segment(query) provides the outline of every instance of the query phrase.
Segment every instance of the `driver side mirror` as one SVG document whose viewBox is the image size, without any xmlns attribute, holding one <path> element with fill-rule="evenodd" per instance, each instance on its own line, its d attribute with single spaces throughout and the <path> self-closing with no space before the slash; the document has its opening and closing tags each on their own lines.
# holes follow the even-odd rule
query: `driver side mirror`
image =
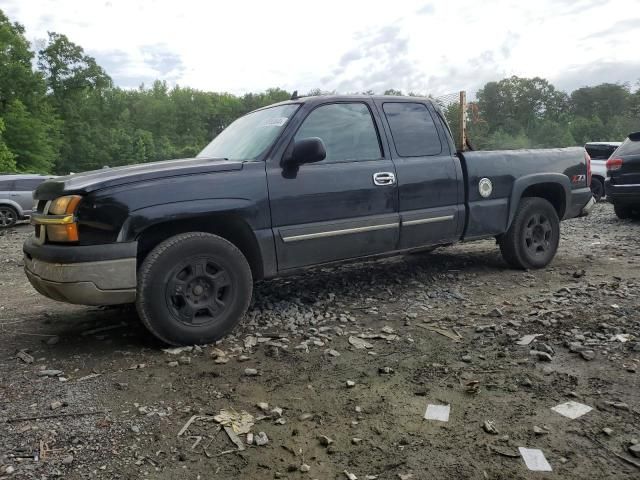
<svg viewBox="0 0 640 480">
<path fill-rule="evenodd" d="M 314 137 L 305 138 L 295 142 L 289 154 L 285 155 L 283 159 L 283 168 L 295 168 L 303 164 L 320 162 L 326 158 L 326 151 L 324 143 L 320 138 Z"/>
</svg>

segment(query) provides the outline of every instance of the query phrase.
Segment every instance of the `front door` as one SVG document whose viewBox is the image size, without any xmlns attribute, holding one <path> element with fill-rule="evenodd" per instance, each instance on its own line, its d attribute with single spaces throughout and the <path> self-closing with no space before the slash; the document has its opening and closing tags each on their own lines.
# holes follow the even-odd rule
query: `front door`
<svg viewBox="0 0 640 480">
<path fill-rule="evenodd" d="M 379 135 L 380 126 L 378 117 L 372 114 L 372 106 L 366 102 L 356 101 L 324 104 L 311 108 L 291 141 L 315 137 L 323 141 L 327 154 L 323 161 L 311 164 L 303 164 L 294 172 L 283 170 L 276 158 L 268 164 L 267 171 L 272 220 L 279 270 L 288 270 L 300 267 L 391 251 L 397 248 L 399 233 L 398 201 L 395 169 Z"/>
<path fill-rule="evenodd" d="M 462 173 L 459 160 L 452 149 L 443 125 L 438 118 L 437 112 L 426 102 L 380 100 L 375 102 L 387 121 L 386 125 L 392 139 L 393 157 L 398 177 L 401 224 L 400 249 L 406 249 L 456 241 L 460 236 L 464 227 L 464 189 Z"/>
</svg>

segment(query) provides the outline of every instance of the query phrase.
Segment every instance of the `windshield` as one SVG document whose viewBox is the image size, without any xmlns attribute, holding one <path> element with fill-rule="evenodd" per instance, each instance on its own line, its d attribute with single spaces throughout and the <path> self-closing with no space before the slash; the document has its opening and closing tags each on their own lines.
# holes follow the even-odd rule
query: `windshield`
<svg viewBox="0 0 640 480">
<path fill-rule="evenodd" d="M 224 130 L 215 138 L 198 154 L 196 158 L 224 158 L 230 160 L 249 160 L 257 158 L 273 143 L 283 129 L 289 119 L 300 105 L 297 104 L 287 104 L 257 111 L 246 115 L 236 120 Z"/>
</svg>

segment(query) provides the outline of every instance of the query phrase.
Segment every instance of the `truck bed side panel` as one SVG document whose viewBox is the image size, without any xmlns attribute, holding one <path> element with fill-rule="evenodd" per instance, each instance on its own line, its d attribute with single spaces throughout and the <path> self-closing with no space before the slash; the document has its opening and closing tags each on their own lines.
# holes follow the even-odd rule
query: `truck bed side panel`
<svg viewBox="0 0 640 480">
<path fill-rule="evenodd" d="M 499 235 L 506 232 L 512 220 L 521 197 L 527 188 L 537 185 L 563 192 L 564 204 L 560 212 L 560 218 L 568 218 L 577 215 L 589 198 L 588 187 L 586 183 L 586 166 L 583 147 L 573 148 L 500 151 L 477 151 L 460 153 L 461 159 L 465 163 L 467 174 L 468 201 L 467 206 L 469 217 L 464 239 L 469 240 Z M 493 189 L 486 199 L 480 194 L 479 185 L 483 178 L 490 179 Z"/>
</svg>

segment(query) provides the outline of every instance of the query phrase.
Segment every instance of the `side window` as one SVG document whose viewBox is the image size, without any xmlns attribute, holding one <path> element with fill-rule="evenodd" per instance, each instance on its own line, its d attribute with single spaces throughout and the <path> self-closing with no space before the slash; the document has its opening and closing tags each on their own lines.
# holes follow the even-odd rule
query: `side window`
<svg viewBox="0 0 640 480">
<path fill-rule="evenodd" d="M 13 191 L 13 186 L 14 182 L 12 181 L 0 181 L 0 191 Z"/>
<path fill-rule="evenodd" d="M 384 103 L 383 109 L 389 124 L 396 150 L 401 157 L 412 157 L 437 155 L 442 152 L 442 147 L 433 118 L 424 104 L 416 103 Z"/>
<path fill-rule="evenodd" d="M 39 179 L 27 179 L 21 180 L 16 181 L 16 185 L 15 190 L 18 191 L 33 191 L 41 184 L 43 180 Z"/>
<path fill-rule="evenodd" d="M 305 120 L 295 136 L 296 141 L 306 138 L 317 137 L 323 140 L 327 154 L 325 162 L 336 162 L 374 160 L 382 158 L 380 146 L 376 129 L 368 107 L 362 103 L 340 103 L 320 106 L 311 112 Z"/>
</svg>

